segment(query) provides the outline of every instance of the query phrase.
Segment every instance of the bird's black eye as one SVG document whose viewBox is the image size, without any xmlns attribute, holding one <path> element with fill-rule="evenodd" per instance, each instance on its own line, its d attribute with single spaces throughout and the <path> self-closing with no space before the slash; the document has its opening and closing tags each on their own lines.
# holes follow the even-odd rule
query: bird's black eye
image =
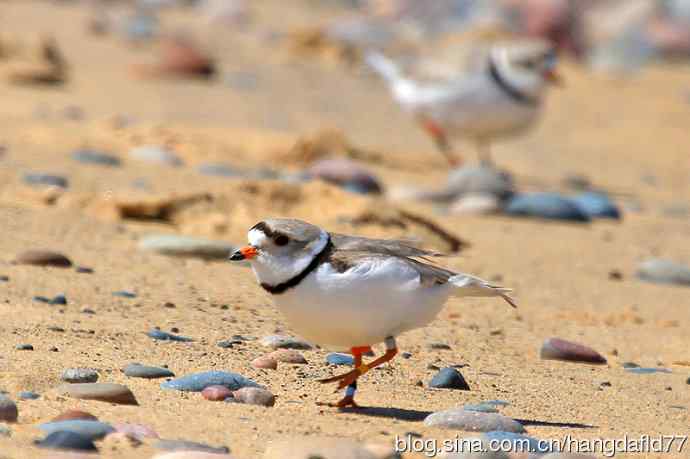
<svg viewBox="0 0 690 459">
<path fill-rule="evenodd" d="M 283 235 L 278 235 L 274 240 L 275 244 L 278 246 L 283 246 L 289 243 L 289 239 L 287 236 Z"/>
</svg>

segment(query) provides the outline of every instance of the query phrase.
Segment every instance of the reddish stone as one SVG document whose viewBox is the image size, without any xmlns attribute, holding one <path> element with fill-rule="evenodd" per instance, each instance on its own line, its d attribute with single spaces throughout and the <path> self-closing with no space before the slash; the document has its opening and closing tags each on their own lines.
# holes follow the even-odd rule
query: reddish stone
<svg viewBox="0 0 690 459">
<path fill-rule="evenodd" d="M 51 422 L 70 420 L 87 420 L 98 421 L 97 417 L 87 412 L 76 409 L 72 409 L 64 412 L 53 418 Z"/>
<path fill-rule="evenodd" d="M 206 399 L 212 401 L 222 401 L 229 397 L 232 397 L 232 393 L 227 387 L 218 385 L 213 385 L 205 388 L 202 392 L 202 396 Z"/>
</svg>

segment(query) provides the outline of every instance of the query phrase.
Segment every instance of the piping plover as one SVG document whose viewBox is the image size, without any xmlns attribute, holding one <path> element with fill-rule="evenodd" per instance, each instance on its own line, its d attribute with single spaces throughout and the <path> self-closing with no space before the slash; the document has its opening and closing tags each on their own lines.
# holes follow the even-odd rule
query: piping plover
<svg viewBox="0 0 690 459">
<path fill-rule="evenodd" d="M 441 254 L 417 248 L 403 241 L 373 239 L 330 233 L 317 226 L 296 219 L 268 219 L 253 226 L 248 233 L 249 245 L 234 252 L 229 259 L 235 261 L 248 260 L 262 288 L 272 295 L 276 304 L 294 330 L 312 342 L 329 347 L 349 349 L 354 358 L 355 370 L 322 381 L 337 382 L 340 389 L 347 387 L 345 397 L 337 403 L 338 407 L 353 406 L 357 379 L 371 369 L 391 360 L 397 353 L 395 337 L 404 332 L 424 326 L 433 320 L 450 296 L 501 297 L 515 307 L 514 301 L 508 294 L 510 290 L 492 285 L 482 279 L 436 266 L 429 260 Z M 386 353 L 369 363 L 362 363 L 362 355 L 372 350 L 370 345 L 385 342 Z"/>
<path fill-rule="evenodd" d="M 415 80 L 404 75 L 396 63 L 380 54 L 370 52 L 366 57 L 366 61 L 388 84 L 395 100 L 418 121 L 431 136 L 437 147 L 454 166 L 457 161 L 452 154 L 449 137 L 467 138 L 475 142 L 482 162 L 490 162 L 490 144 L 493 140 L 520 134 L 533 125 L 540 112 L 543 94 L 548 82 L 556 82 L 558 78 L 554 72 L 555 52 L 549 44 L 539 39 L 493 44 L 479 69 L 473 69 L 441 81 L 425 82 Z"/>
</svg>

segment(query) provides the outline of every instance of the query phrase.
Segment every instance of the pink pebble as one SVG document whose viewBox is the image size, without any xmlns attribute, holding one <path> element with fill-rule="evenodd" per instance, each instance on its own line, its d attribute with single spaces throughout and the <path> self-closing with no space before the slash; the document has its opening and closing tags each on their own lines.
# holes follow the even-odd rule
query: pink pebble
<svg viewBox="0 0 690 459">
<path fill-rule="evenodd" d="M 232 396 L 232 392 L 226 387 L 218 385 L 213 385 L 205 388 L 202 392 L 202 396 L 206 399 L 212 401 L 222 401 L 227 398 Z"/>
<path fill-rule="evenodd" d="M 279 349 L 267 355 L 266 357 L 272 358 L 277 361 L 280 362 L 295 364 L 306 364 L 307 361 L 303 355 L 298 351 L 290 349 Z"/>
<path fill-rule="evenodd" d="M 159 438 L 159 435 L 150 427 L 142 424 L 121 423 L 117 424 L 112 425 L 118 433 L 122 433 L 135 438 L 139 440 L 146 438 Z"/>
<path fill-rule="evenodd" d="M 263 356 L 253 360 L 250 365 L 255 368 L 265 369 L 269 369 L 273 370 L 277 369 L 277 361 L 275 358 L 268 356 Z"/>
</svg>

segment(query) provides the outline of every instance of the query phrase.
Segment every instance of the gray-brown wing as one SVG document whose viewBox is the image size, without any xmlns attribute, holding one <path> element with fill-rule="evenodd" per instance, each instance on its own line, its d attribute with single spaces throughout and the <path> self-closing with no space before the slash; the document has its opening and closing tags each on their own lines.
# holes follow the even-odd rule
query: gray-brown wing
<svg viewBox="0 0 690 459">
<path fill-rule="evenodd" d="M 441 285 L 447 283 L 450 278 L 457 274 L 449 270 L 404 256 L 394 255 L 366 251 L 344 250 L 346 251 L 336 249 L 329 253 L 326 261 L 330 263 L 337 272 L 345 272 L 360 262 L 367 260 L 382 260 L 394 257 L 399 261 L 407 264 L 419 273 L 421 284 L 425 286 Z"/>
<path fill-rule="evenodd" d="M 332 242 L 337 250 L 356 252 L 364 252 L 401 257 L 438 257 L 443 256 L 443 254 L 433 251 L 416 247 L 412 241 L 380 239 L 373 239 L 362 237 L 352 236 L 335 233 L 330 233 Z"/>
</svg>

